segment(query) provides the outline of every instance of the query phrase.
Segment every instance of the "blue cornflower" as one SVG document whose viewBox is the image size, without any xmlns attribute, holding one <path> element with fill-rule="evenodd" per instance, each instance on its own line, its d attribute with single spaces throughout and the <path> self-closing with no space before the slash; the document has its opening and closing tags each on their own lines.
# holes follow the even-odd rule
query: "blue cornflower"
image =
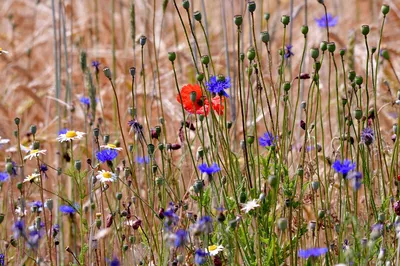
<svg viewBox="0 0 400 266">
<path fill-rule="evenodd" d="M 150 160 L 149 156 L 139 157 L 140 156 L 136 157 L 136 162 L 139 164 L 147 164 L 151 161 Z"/>
<path fill-rule="evenodd" d="M 14 238 L 17 239 L 19 236 L 24 234 L 24 228 L 25 226 L 23 221 L 21 220 L 17 220 L 12 227 L 12 230 L 14 234 Z"/>
<path fill-rule="evenodd" d="M 42 236 L 42 235 L 39 230 L 34 229 L 29 232 L 27 244 L 29 248 L 31 248 L 35 249 L 39 247 L 39 241 Z"/>
<path fill-rule="evenodd" d="M 120 266 L 120 262 L 117 257 L 114 257 L 112 261 L 110 262 L 109 266 Z"/>
<path fill-rule="evenodd" d="M 195 262 L 197 265 L 201 265 L 205 263 L 206 263 L 207 259 L 207 255 L 209 254 L 201 249 L 197 249 L 195 252 Z"/>
<path fill-rule="evenodd" d="M 213 221 L 211 217 L 209 216 L 203 216 L 199 221 L 198 223 L 202 232 L 207 233 L 211 233 L 213 230 Z"/>
<path fill-rule="evenodd" d="M 323 255 L 328 252 L 328 248 L 324 247 L 326 248 L 312 248 L 304 250 L 299 250 L 298 255 L 300 258 L 304 258 L 306 259 L 310 257 L 318 257 L 322 255 Z"/>
<path fill-rule="evenodd" d="M 76 212 L 76 210 L 72 207 L 68 205 L 61 205 L 59 209 L 62 213 L 68 214 L 72 214 Z"/>
<path fill-rule="evenodd" d="M 59 224 L 54 224 L 52 227 L 52 233 L 53 237 L 57 236 L 58 232 L 59 234 L 60 228 Z"/>
<path fill-rule="evenodd" d="M 92 60 L 91 66 L 95 68 L 96 72 L 99 72 L 99 67 L 101 63 L 99 61 L 95 60 L 93 62 Z"/>
<path fill-rule="evenodd" d="M 259 145 L 263 147 L 266 147 L 275 146 L 275 143 L 277 139 L 277 137 L 274 137 L 271 132 L 266 132 L 264 135 L 259 138 Z"/>
<path fill-rule="evenodd" d="M 183 230 L 184 229 L 178 229 L 174 235 L 174 244 L 175 248 L 177 248 L 185 245 L 186 241 L 187 241 L 188 235 L 187 231 Z"/>
<path fill-rule="evenodd" d="M 322 17 L 318 19 L 317 17 L 315 20 L 317 25 L 321 28 L 326 28 L 328 23 L 329 28 L 330 27 L 333 27 L 337 25 L 338 21 L 338 17 L 333 17 L 332 14 L 328 13 L 327 16 L 323 15 Z"/>
<path fill-rule="evenodd" d="M 80 98 L 80 102 L 83 104 L 87 106 L 90 106 L 90 98 L 88 97 L 83 96 L 81 97 Z"/>
<path fill-rule="evenodd" d="M 374 130 L 372 128 L 368 127 L 367 127 L 363 129 L 361 135 L 361 142 L 368 146 L 369 145 L 371 145 L 374 141 L 375 136 L 374 135 Z"/>
<path fill-rule="evenodd" d="M 62 134 L 66 134 L 68 131 L 68 129 L 67 128 L 63 128 L 65 129 L 61 129 L 58 133 L 58 136 Z"/>
<path fill-rule="evenodd" d="M 356 171 L 352 171 L 351 173 L 346 176 L 347 179 L 351 181 L 352 186 L 355 191 L 356 191 L 361 187 L 362 183 L 362 175 L 361 173 Z"/>
<path fill-rule="evenodd" d="M 291 44 L 287 44 L 289 45 L 286 45 L 286 49 L 284 50 L 286 50 L 284 56 L 286 59 L 287 59 L 292 56 L 294 56 L 294 53 L 292 51 L 293 46 Z"/>
<path fill-rule="evenodd" d="M 118 155 L 118 151 L 114 149 L 103 149 L 105 150 L 98 151 L 96 154 L 97 159 L 102 163 L 109 161 L 111 161 L 115 159 Z"/>
<path fill-rule="evenodd" d="M 4 182 L 8 180 L 9 179 L 9 175 L 7 171 L 3 171 L 5 172 L 0 172 L 0 182 Z"/>
<path fill-rule="evenodd" d="M 5 264 L 5 256 L 2 252 L 0 255 L 0 266 L 4 266 Z"/>
<path fill-rule="evenodd" d="M 222 78 L 214 76 L 211 76 L 208 82 L 206 82 L 207 88 L 211 93 L 214 93 L 220 96 L 230 97 L 229 96 L 225 90 L 231 87 L 230 77 L 226 77 L 226 78 L 222 76 Z"/>
<path fill-rule="evenodd" d="M 344 162 L 339 161 L 341 160 L 337 160 L 333 163 L 332 167 L 337 173 L 341 173 L 344 176 L 346 176 L 348 173 L 356 168 L 356 163 L 352 163 L 352 161 L 346 159 L 342 161 Z"/>
<path fill-rule="evenodd" d="M 220 171 L 221 170 L 219 166 L 217 165 L 219 164 L 213 163 L 212 165 L 208 167 L 206 163 L 204 163 L 200 165 L 199 164 L 198 169 L 203 173 L 207 173 L 205 174 L 211 175 Z"/>
<path fill-rule="evenodd" d="M 179 221 L 179 217 L 175 214 L 175 209 L 173 203 L 168 204 L 170 205 L 168 209 L 167 210 L 163 212 L 163 214 L 166 220 L 165 222 L 165 226 L 168 227 L 172 225 L 176 225 Z"/>
<path fill-rule="evenodd" d="M 34 201 L 30 203 L 29 204 L 30 207 L 40 209 L 43 205 L 41 201 Z"/>
</svg>

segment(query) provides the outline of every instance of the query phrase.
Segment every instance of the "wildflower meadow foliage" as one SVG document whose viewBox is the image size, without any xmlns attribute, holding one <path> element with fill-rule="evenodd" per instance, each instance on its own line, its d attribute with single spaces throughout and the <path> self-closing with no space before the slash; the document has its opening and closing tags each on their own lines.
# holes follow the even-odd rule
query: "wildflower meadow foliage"
<svg viewBox="0 0 400 266">
<path fill-rule="evenodd" d="M 0 265 L 258 265 L 398 265 L 400 254 L 400 166 L 399 151 L 400 99 L 399 60 L 390 30 L 400 26 L 400 19 L 390 13 L 390 5 L 383 4 L 379 13 L 377 0 L 356 1 L 358 30 L 353 29 L 347 43 L 348 33 L 341 29 L 346 23 L 343 13 L 354 5 L 340 1 L 276 1 L 235 1 L 221 1 L 221 14 L 209 9 L 218 1 L 144 1 L 143 7 L 136 1 L 87 1 L 31 1 L 29 9 L 35 7 L 35 17 L 42 12 L 52 13 L 54 36 L 54 81 L 45 95 L 36 91 L 43 77 L 31 71 L 5 77 L 4 98 L 9 94 L 7 83 L 23 75 L 32 77 L 27 95 L 38 101 L 46 97 L 48 105 L 31 102 L 0 109 L 1 113 L 13 112 L 15 119 L 0 129 L 0 157 L 5 160 L 0 169 L 0 223 L 2 230 L 0 249 Z M 0 50 L 0 58 L 6 60 L 8 69 L 19 69 L 14 62 L 20 60 L 34 68 L 40 67 L 30 59 L 43 39 L 37 33 L 34 38 Z M 373 26 L 361 25 L 360 6 L 371 7 Z M 84 11 L 85 4 L 93 3 L 94 13 L 82 20 L 74 18 Z M 13 36 L 19 36 L 19 25 L 9 13 Z M 99 13 L 105 8 L 112 19 L 99 23 Z M 27 49 L 25 56 L 13 57 L 17 49 Z M 106 49 L 99 48 L 107 38 L 112 38 Z M 130 5 L 129 18 L 125 17 L 126 4 Z M 40 109 L 41 115 L 35 115 L 35 107 Z M 47 51 L 41 50 L 42 56 L 48 58 Z M 8 7 L 0 2 L 0 11 Z M 90 36 L 83 33 L 87 26 Z"/>
</svg>

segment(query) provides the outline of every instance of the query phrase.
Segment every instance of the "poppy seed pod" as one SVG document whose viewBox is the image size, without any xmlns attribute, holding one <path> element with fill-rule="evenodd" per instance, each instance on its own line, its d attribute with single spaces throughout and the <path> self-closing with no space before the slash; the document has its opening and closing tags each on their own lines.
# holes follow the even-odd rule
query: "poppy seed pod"
<svg viewBox="0 0 400 266">
<path fill-rule="evenodd" d="M 323 52 L 327 50 L 327 42 L 326 41 L 322 41 L 320 45 L 320 48 Z"/>
<path fill-rule="evenodd" d="M 253 1 L 249 1 L 247 5 L 248 11 L 252 13 L 256 10 L 256 3 Z"/>
<path fill-rule="evenodd" d="M 286 27 L 290 22 L 290 16 L 284 15 L 281 17 L 281 21 L 283 25 L 284 24 Z"/>
<path fill-rule="evenodd" d="M 385 16 L 389 13 L 390 9 L 391 8 L 387 5 L 382 5 L 381 10 L 382 14 Z"/>
<path fill-rule="evenodd" d="M 209 64 L 210 60 L 209 56 L 207 55 L 203 55 L 201 58 L 201 60 L 202 64 L 207 65 Z"/>
<path fill-rule="evenodd" d="M 327 45 L 328 50 L 330 53 L 334 53 L 336 49 L 336 44 L 333 42 L 329 42 Z"/>
<path fill-rule="evenodd" d="M 176 53 L 174 52 L 170 52 L 169 51 L 168 56 L 169 61 L 174 62 L 176 58 Z"/>
<path fill-rule="evenodd" d="M 264 15 L 264 19 L 267 21 L 269 21 L 270 17 L 270 13 L 265 13 Z"/>
<path fill-rule="evenodd" d="M 348 77 L 351 82 L 354 81 L 354 80 L 356 76 L 356 72 L 354 70 L 350 70 L 348 73 Z"/>
<path fill-rule="evenodd" d="M 301 28 L 301 31 L 303 35 L 307 35 L 309 30 L 308 26 L 307 25 L 303 25 Z"/>
<path fill-rule="evenodd" d="M 199 11 L 195 11 L 197 12 L 194 12 L 194 17 L 196 21 L 201 21 L 202 17 L 202 15 Z"/>
<path fill-rule="evenodd" d="M 270 36 L 268 31 L 263 31 L 265 32 L 261 32 L 260 37 L 261 37 L 261 41 L 264 43 L 268 43 L 270 40 Z"/>
<path fill-rule="evenodd" d="M 182 3 L 183 8 L 187 10 L 190 8 L 190 2 L 187 0 L 183 0 Z"/>
<path fill-rule="evenodd" d="M 278 229 L 282 231 L 285 231 L 287 229 L 288 223 L 288 219 L 286 218 L 279 218 L 277 222 Z"/>
<path fill-rule="evenodd" d="M 365 36 L 367 36 L 369 34 L 370 30 L 370 29 L 369 25 L 362 25 L 361 28 L 361 33 Z"/>
<path fill-rule="evenodd" d="M 108 67 L 104 67 L 106 68 L 103 68 L 103 72 L 107 79 L 108 78 L 110 81 L 112 77 L 111 71 Z"/>
<path fill-rule="evenodd" d="M 247 56 L 248 60 L 252 61 L 253 60 L 255 59 L 255 51 L 253 47 L 249 48 L 249 49 L 247 53 Z"/>
<path fill-rule="evenodd" d="M 361 85 L 363 84 L 363 77 L 361 76 L 356 76 L 355 79 L 355 83 L 360 86 Z"/>
<path fill-rule="evenodd" d="M 319 54 L 319 49 L 317 48 L 311 48 L 310 50 L 310 54 L 313 59 L 314 59 L 318 58 Z"/>
<path fill-rule="evenodd" d="M 142 46 L 144 46 L 146 44 L 147 38 L 146 36 L 142 35 L 139 40 L 139 44 Z"/>
<path fill-rule="evenodd" d="M 243 22 L 243 17 L 240 15 L 235 15 L 234 18 L 234 22 L 236 26 L 241 26 Z"/>
</svg>

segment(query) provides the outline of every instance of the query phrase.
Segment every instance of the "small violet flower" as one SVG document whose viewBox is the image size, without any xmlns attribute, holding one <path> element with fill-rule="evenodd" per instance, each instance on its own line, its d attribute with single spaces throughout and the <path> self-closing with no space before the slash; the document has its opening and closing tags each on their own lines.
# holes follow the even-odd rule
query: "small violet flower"
<svg viewBox="0 0 400 266">
<path fill-rule="evenodd" d="M 207 260 L 208 253 L 200 249 L 197 249 L 195 252 L 195 264 L 200 265 L 206 264 Z"/>
<path fill-rule="evenodd" d="M 259 138 L 259 145 L 263 147 L 266 147 L 275 146 L 275 143 L 277 139 L 277 137 L 274 137 L 271 132 L 266 132 L 264 135 Z"/>
<path fill-rule="evenodd" d="M 183 230 L 184 229 L 180 229 L 176 231 L 177 232 L 173 235 L 174 241 L 174 247 L 177 248 L 183 246 L 184 246 L 187 241 L 188 237 L 188 235 L 187 231 Z"/>
<path fill-rule="evenodd" d="M 213 76 L 212 75 L 207 83 L 206 81 L 207 88 L 210 92 L 218 95 L 221 96 L 229 97 L 225 90 L 231 87 L 230 77 L 229 79 L 229 77 L 217 76 L 219 77 Z"/>
<path fill-rule="evenodd" d="M 338 21 L 338 17 L 333 17 L 332 14 L 328 13 L 326 16 L 324 15 L 320 18 L 316 18 L 315 20 L 317 25 L 321 28 L 326 28 L 328 24 L 328 27 L 333 27 L 337 25 Z"/>
<path fill-rule="evenodd" d="M 8 180 L 9 179 L 9 175 L 7 171 L 3 171 L 5 172 L 0 172 L 0 182 L 2 183 Z"/>
<path fill-rule="evenodd" d="M 136 162 L 139 164 L 149 164 L 150 160 L 149 156 L 139 157 L 140 156 L 136 157 Z"/>
<path fill-rule="evenodd" d="M 298 255 L 301 258 L 308 259 L 306 258 L 313 257 L 318 257 L 322 255 L 323 255 L 328 252 L 328 248 L 324 247 L 326 248 L 312 248 L 304 250 L 299 250 Z"/>
<path fill-rule="evenodd" d="M 333 163 L 332 167 L 336 172 L 341 174 L 344 176 L 346 176 L 348 173 L 356 168 L 356 163 L 351 163 L 353 162 L 347 159 L 346 159 L 342 161 L 344 162 L 339 161 L 341 160 L 337 160 Z"/>
<path fill-rule="evenodd" d="M 354 190 L 355 191 L 356 191 L 361 187 L 362 183 L 362 175 L 361 173 L 356 171 L 353 171 L 345 177 L 352 182 L 351 183 L 351 184 Z"/>
<path fill-rule="evenodd" d="M 118 151 L 117 151 L 113 149 L 103 149 L 105 150 L 98 151 L 96 154 L 96 158 L 102 163 L 109 161 L 111 161 L 115 159 L 118 155 Z"/>
<path fill-rule="evenodd" d="M 211 175 L 220 171 L 221 170 L 219 166 L 217 165 L 219 164 L 214 163 L 210 166 L 208 166 L 206 165 L 208 164 L 204 163 L 198 166 L 199 170 L 203 173 L 207 173 L 205 174 Z"/>
<path fill-rule="evenodd" d="M 294 56 L 294 53 L 292 51 L 293 46 L 290 44 L 286 45 L 286 47 L 284 57 L 286 59 L 291 58 L 289 57 Z"/>
<path fill-rule="evenodd" d="M 374 131 L 372 128 L 368 127 L 367 127 L 363 129 L 361 135 L 361 142 L 368 146 L 372 144 L 373 143 L 375 138 Z"/>
<path fill-rule="evenodd" d="M 99 71 L 99 67 L 101 63 L 99 61 L 95 60 L 94 61 L 93 60 L 91 64 L 95 69 L 97 74 Z"/>
<path fill-rule="evenodd" d="M 85 104 L 88 108 L 90 105 L 90 98 L 83 96 L 81 98 L 80 96 L 80 101 L 84 106 Z"/>
<path fill-rule="evenodd" d="M 59 208 L 62 213 L 67 214 L 72 214 L 76 212 L 76 210 L 72 207 L 68 205 L 61 205 L 60 208 Z"/>
</svg>

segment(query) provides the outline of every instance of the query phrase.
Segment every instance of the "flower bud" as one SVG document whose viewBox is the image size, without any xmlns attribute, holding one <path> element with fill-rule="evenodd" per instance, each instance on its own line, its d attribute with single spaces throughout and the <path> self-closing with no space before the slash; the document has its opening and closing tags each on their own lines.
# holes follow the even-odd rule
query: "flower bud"
<svg viewBox="0 0 400 266">
<path fill-rule="evenodd" d="M 129 72 L 133 79 L 134 77 L 135 79 L 136 69 L 135 67 L 134 67 L 130 67 L 129 70 Z"/>
<path fill-rule="evenodd" d="M 384 4 L 383 6 L 382 4 L 381 11 L 384 16 L 385 16 L 389 13 L 390 9 L 390 7 L 389 6 Z"/>
<path fill-rule="evenodd" d="M 116 194 L 116 198 L 117 200 L 121 200 L 122 198 L 122 193 L 121 192 L 117 192 Z"/>
<path fill-rule="evenodd" d="M 35 135 L 37 131 L 37 129 L 36 125 L 31 125 L 30 130 L 30 132 L 33 134 L 31 135 Z"/>
<path fill-rule="evenodd" d="M 176 53 L 174 52 L 168 52 L 168 57 L 169 61 L 174 62 L 176 58 Z"/>
<path fill-rule="evenodd" d="M 320 48 L 323 52 L 327 50 L 327 42 L 326 41 L 322 41 L 320 45 Z"/>
<path fill-rule="evenodd" d="M 283 26 L 287 26 L 290 22 L 290 16 L 284 15 L 281 17 L 281 22 L 285 25 Z"/>
<path fill-rule="evenodd" d="M 270 13 L 264 13 L 264 19 L 267 21 L 269 21 L 270 17 Z"/>
<path fill-rule="evenodd" d="M 201 58 L 201 60 L 202 64 L 207 65 L 209 64 L 210 60 L 209 56 L 207 55 L 203 55 Z"/>
<path fill-rule="evenodd" d="M 354 80 L 356 76 L 356 72 L 354 70 L 350 70 L 348 73 L 348 77 L 351 82 L 354 81 Z"/>
<path fill-rule="evenodd" d="M 196 79 L 197 81 L 202 82 L 204 78 L 204 74 L 203 73 L 200 73 L 196 74 Z"/>
<path fill-rule="evenodd" d="M 147 38 L 146 36 L 142 35 L 141 37 L 140 35 L 139 43 L 142 47 L 146 44 Z"/>
<path fill-rule="evenodd" d="M 248 60 L 252 61 L 253 60 L 254 60 L 256 53 L 255 55 L 255 51 L 253 47 L 249 48 L 249 49 L 247 53 L 247 56 Z"/>
<path fill-rule="evenodd" d="M 20 124 L 20 118 L 16 117 L 14 120 L 15 124 L 18 125 Z"/>
<path fill-rule="evenodd" d="M 343 57 L 345 54 L 346 53 L 346 49 L 342 48 L 339 50 L 340 57 L 341 55 Z"/>
<path fill-rule="evenodd" d="M 388 50 L 384 49 L 385 50 L 382 50 L 381 54 L 384 59 L 389 60 L 390 58 Z"/>
<path fill-rule="evenodd" d="M 328 50 L 330 53 L 334 53 L 336 49 L 336 44 L 333 42 L 329 42 L 327 45 Z"/>
<path fill-rule="evenodd" d="M 363 84 L 363 77 L 361 76 L 356 76 L 355 79 L 355 83 L 360 86 L 361 85 Z"/>
<path fill-rule="evenodd" d="M 261 41 L 264 43 L 268 43 L 270 40 L 270 36 L 268 31 L 263 31 L 262 33 L 261 31 L 260 38 L 261 36 Z"/>
<path fill-rule="evenodd" d="M 361 33 L 365 36 L 367 36 L 369 34 L 370 30 L 370 29 L 369 25 L 362 25 L 361 28 Z"/>
<path fill-rule="evenodd" d="M 190 2 L 187 0 L 183 0 L 182 3 L 183 8 L 187 10 L 189 10 L 190 6 Z"/>
<path fill-rule="evenodd" d="M 148 154 L 151 156 L 154 154 L 155 147 L 153 143 L 152 145 L 151 143 L 147 145 Z"/>
<path fill-rule="evenodd" d="M 289 91 L 291 87 L 291 83 L 289 82 L 285 82 L 283 85 L 283 87 L 284 91 L 288 92 Z"/>
<path fill-rule="evenodd" d="M 313 59 L 317 59 L 319 55 L 319 49 L 317 48 L 311 48 L 310 50 L 310 54 Z"/>
<path fill-rule="evenodd" d="M 251 14 L 252 13 L 256 10 L 256 3 L 253 1 L 249 1 L 247 5 L 248 10 Z"/>
<path fill-rule="evenodd" d="M 306 36 L 308 33 L 309 29 L 307 25 L 303 25 L 301 28 L 301 30 L 302 34 Z"/>
<path fill-rule="evenodd" d="M 202 17 L 202 16 L 201 12 L 197 11 L 194 12 L 194 17 L 196 21 L 201 21 Z"/>
<path fill-rule="evenodd" d="M 235 15 L 234 18 L 234 22 L 236 26 L 241 26 L 243 22 L 243 17 L 240 15 Z"/>
<path fill-rule="evenodd" d="M 361 120 L 362 116 L 362 109 L 358 108 L 357 109 L 356 108 L 354 112 L 354 116 L 357 120 Z"/>
<path fill-rule="evenodd" d="M 108 78 L 110 81 L 112 77 L 111 71 L 108 67 L 104 67 L 106 68 L 103 68 L 103 72 L 107 79 Z"/>
</svg>

